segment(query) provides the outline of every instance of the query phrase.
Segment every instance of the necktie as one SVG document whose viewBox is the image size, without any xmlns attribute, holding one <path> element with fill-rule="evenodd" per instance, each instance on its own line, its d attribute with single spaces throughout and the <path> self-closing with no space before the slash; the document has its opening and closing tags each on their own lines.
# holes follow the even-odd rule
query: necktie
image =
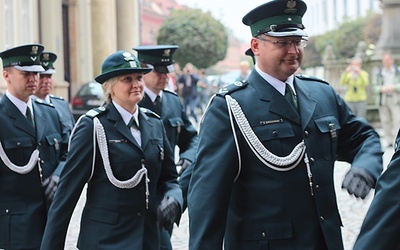
<svg viewBox="0 0 400 250">
<path fill-rule="evenodd" d="M 286 83 L 285 93 L 285 97 L 288 101 L 295 109 L 297 112 L 298 110 L 298 105 L 297 100 L 293 93 L 293 91 L 289 84 Z"/>
<path fill-rule="evenodd" d="M 128 126 L 127 124 L 128 128 L 129 128 L 133 127 L 134 129 L 139 130 L 139 127 L 134 117 L 132 116 L 129 122 L 128 121 Z"/>
<path fill-rule="evenodd" d="M 32 115 L 31 111 L 29 107 L 27 107 L 26 112 L 26 117 L 30 123 L 31 123 L 34 128 L 35 126 L 35 125 Z"/>
<path fill-rule="evenodd" d="M 156 113 L 159 115 L 161 115 L 162 107 L 161 100 L 159 95 L 158 94 L 154 102 L 155 108 Z"/>
</svg>

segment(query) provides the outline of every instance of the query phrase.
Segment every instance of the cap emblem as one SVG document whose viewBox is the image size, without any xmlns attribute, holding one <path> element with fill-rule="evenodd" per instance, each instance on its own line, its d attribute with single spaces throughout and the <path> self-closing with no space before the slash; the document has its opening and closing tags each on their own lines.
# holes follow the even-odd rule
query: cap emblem
<svg viewBox="0 0 400 250">
<path fill-rule="evenodd" d="M 297 3 L 296 2 L 295 0 L 289 0 L 287 3 L 287 10 L 286 8 L 285 13 L 294 13 L 298 10 L 295 8 Z"/>
<path fill-rule="evenodd" d="M 129 61 L 134 61 L 134 59 L 130 53 L 128 52 L 124 52 L 122 55 L 124 56 L 124 60 Z"/>
<path fill-rule="evenodd" d="M 165 49 L 167 50 L 164 50 L 163 56 L 168 56 L 169 58 L 171 51 L 170 49 Z"/>
<path fill-rule="evenodd" d="M 39 47 L 35 45 L 33 46 L 32 46 L 30 54 L 33 55 L 37 55 L 38 53 L 38 51 Z"/>
<path fill-rule="evenodd" d="M 49 54 L 48 53 L 44 53 L 42 56 L 42 60 L 44 60 L 49 61 L 50 57 L 49 59 Z"/>
</svg>

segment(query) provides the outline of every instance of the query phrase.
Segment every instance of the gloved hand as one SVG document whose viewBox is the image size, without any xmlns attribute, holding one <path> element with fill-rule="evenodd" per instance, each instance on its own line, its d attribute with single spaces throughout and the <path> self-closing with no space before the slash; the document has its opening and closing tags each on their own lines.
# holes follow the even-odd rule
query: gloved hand
<svg viewBox="0 0 400 250">
<path fill-rule="evenodd" d="M 342 189 L 346 188 L 349 194 L 353 194 L 355 197 L 364 199 L 367 195 L 369 192 L 371 188 L 375 186 L 375 179 L 366 171 L 360 168 L 352 167 L 348 172 L 346 175 L 342 184 Z"/>
<path fill-rule="evenodd" d="M 178 174 L 180 176 L 187 168 L 192 162 L 190 160 L 183 158 L 181 158 L 176 165 L 179 166 L 181 166 L 180 170 Z"/>
<path fill-rule="evenodd" d="M 42 186 L 44 189 L 45 196 L 47 200 L 51 202 L 55 194 L 59 180 L 59 176 L 55 175 L 51 175 L 42 182 Z"/>
<path fill-rule="evenodd" d="M 172 226 L 172 225 L 177 217 L 180 213 L 180 206 L 176 200 L 174 198 L 170 197 L 164 197 L 164 198 L 159 206 L 157 211 L 158 221 L 160 232 L 163 228 L 168 229 Z"/>
</svg>

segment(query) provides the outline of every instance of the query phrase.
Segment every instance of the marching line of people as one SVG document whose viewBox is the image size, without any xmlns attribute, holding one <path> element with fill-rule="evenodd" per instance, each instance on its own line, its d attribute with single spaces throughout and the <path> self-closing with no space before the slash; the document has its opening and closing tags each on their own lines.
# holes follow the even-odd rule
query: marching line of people
<svg viewBox="0 0 400 250">
<path fill-rule="evenodd" d="M 342 182 L 341 188 L 357 198 L 363 199 L 376 187 L 376 193 L 353 249 L 400 248 L 400 241 L 396 238 L 400 225 L 394 221 L 400 208 L 396 194 L 399 180 L 397 176 L 400 131 L 397 136 L 393 158 L 384 173 L 380 137 L 373 126 L 363 118 L 365 104 L 354 106 L 350 102 L 368 83 L 359 61 L 355 59 L 342 78 L 342 84 L 348 87 L 348 93 L 344 99 L 326 81 L 299 73 L 308 39 L 302 19 L 308 7 L 303 0 L 273 0 L 256 7 L 244 16 L 242 22 L 251 29 L 249 56 L 256 62 L 249 75 L 220 89 L 210 100 L 201 119 L 195 114 L 198 90 L 206 75 L 196 75 L 192 64 L 187 64 L 178 78 L 171 79 L 174 66 L 173 54 L 180 47 L 173 45 L 139 46 L 132 48 L 138 54 L 123 50 L 112 53 L 102 62 L 101 73 L 94 78 L 102 87 L 105 98 L 104 105 L 89 111 L 75 122 L 65 100 L 51 95 L 56 54 L 44 51 L 42 44 L 29 44 L 11 48 L 0 53 L 3 63 L 3 76 L 7 83 L 7 89 L 0 101 L 0 158 L 0 249 L 64 249 L 67 232 L 73 212 L 84 189 L 86 196 L 81 218 L 77 247 L 81 249 L 172 249 L 171 236 L 174 224 L 178 225 L 182 214 L 187 209 L 189 217 L 189 249 L 343 249 L 342 223 L 338 208 L 333 175 L 336 160 L 347 162 L 351 165 Z M 380 115 L 387 115 L 399 102 L 396 94 L 398 90 L 397 71 L 389 57 L 382 58 L 385 65 L 380 72 Z M 389 128 L 382 124 L 388 141 L 393 140 L 391 132 L 400 122 L 396 120 Z M 175 83 L 177 93 L 167 88 Z M 194 120 L 199 129 L 195 128 L 189 117 Z M 355 102 L 366 102 L 363 97 Z"/>
</svg>

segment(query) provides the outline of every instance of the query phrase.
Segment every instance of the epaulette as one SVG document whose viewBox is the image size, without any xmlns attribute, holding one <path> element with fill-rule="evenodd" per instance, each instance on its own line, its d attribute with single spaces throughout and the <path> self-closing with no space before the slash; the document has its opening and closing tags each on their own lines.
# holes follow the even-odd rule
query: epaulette
<svg viewBox="0 0 400 250">
<path fill-rule="evenodd" d="M 45 100 L 38 98 L 36 98 L 35 101 L 36 103 L 44 105 L 51 107 L 55 108 L 53 107 L 55 106 L 51 103 L 47 103 Z"/>
<path fill-rule="evenodd" d="M 96 108 L 94 108 L 88 111 L 87 111 L 85 115 L 89 117 L 93 118 L 106 111 L 106 108 L 102 106 Z"/>
<path fill-rule="evenodd" d="M 169 89 L 164 89 L 163 91 L 177 96 L 179 95 L 175 92 Z"/>
<path fill-rule="evenodd" d="M 302 80 L 307 80 L 316 81 L 326 84 L 330 85 L 329 84 L 326 80 L 313 76 L 302 74 L 297 74 L 294 76 Z"/>
<path fill-rule="evenodd" d="M 142 107 L 140 107 L 140 111 L 146 114 L 147 115 L 149 115 L 159 119 L 161 119 L 161 117 L 156 113 L 149 109 Z"/>
<path fill-rule="evenodd" d="M 50 98 L 62 100 L 64 100 L 64 98 L 60 96 L 56 96 L 51 94 L 50 95 L 49 94 Z"/>
<path fill-rule="evenodd" d="M 232 84 L 230 84 L 222 88 L 218 91 L 217 95 L 224 96 L 227 94 L 229 94 L 245 87 L 248 85 L 248 82 L 244 80 L 242 81 L 237 81 Z"/>
</svg>

